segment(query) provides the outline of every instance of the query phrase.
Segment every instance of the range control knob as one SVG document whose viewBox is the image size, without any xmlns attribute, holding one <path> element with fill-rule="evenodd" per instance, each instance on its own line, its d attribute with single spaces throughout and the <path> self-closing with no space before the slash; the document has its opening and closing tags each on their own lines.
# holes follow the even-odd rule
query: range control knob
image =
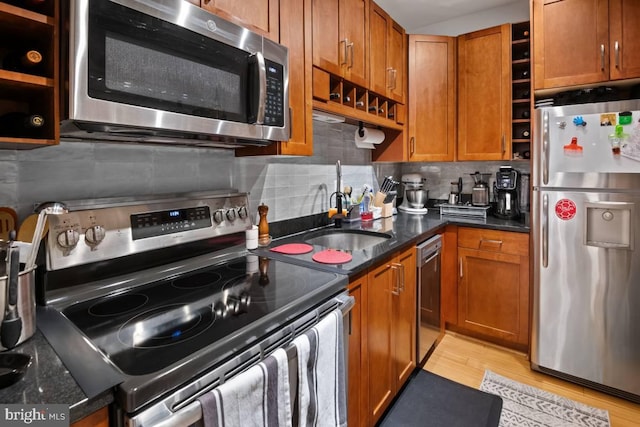
<svg viewBox="0 0 640 427">
<path fill-rule="evenodd" d="M 65 249 L 71 249 L 76 246 L 79 240 L 79 233 L 72 229 L 68 229 L 58 234 L 57 241 L 59 246 Z"/>
<path fill-rule="evenodd" d="M 235 209 L 230 209 L 226 211 L 226 217 L 229 221 L 233 222 L 237 217 L 237 213 Z"/>
<path fill-rule="evenodd" d="M 85 234 L 85 241 L 90 245 L 98 245 L 105 237 L 105 230 L 103 226 L 99 225 L 95 225 L 86 229 Z"/>
<path fill-rule="evenodd" d="M 237 208 L 238 216 L 240 219 L 244 220 L 248 215 L 248 211 L 246 207 L 247 206 L 241 206 Z"/>
<path fill-rule="evenodd" d="M 216 224 L 221 224 L 224 219 L 224 211 L 222 210 L 218 210 L 213 213 L 213 219 Z"/>
</svg>

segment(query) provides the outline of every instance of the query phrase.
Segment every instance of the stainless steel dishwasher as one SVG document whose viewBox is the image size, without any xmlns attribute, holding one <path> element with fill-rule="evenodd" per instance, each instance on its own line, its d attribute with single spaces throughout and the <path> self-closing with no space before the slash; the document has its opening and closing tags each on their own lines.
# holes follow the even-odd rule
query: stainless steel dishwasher
<svg viewBox="0 0 640 427">
<path fill-rule="evenodd" d="M 440 306 L 441 285 L 440 274 L 442 240 L 440 235 L 435 235 L 417 246 L 417 289 L 418 293 L 417 298 L 417 362 L 422 365 L 434 347 L 438 338 L 441 333 Z"/>
</svg>

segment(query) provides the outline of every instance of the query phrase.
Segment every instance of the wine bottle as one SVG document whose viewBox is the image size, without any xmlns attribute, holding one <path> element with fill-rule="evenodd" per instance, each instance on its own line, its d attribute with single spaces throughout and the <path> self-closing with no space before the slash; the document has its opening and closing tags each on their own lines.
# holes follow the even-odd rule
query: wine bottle
<svg viewBox="0 0 640 427">
<path fill-rule="evenodd" d="M 350 100 L 350 96 L 346 95 L 348 96 L 344 96 L 344 101 L 345 103 L 349 103 L 351 99 Z"/>
<path fill-rule="evenodd" d="M 355 105 L 357 106 L 355 107 L 364 107 L 364 102 L 362 101 L 357 101 Z"/>
<path fill-rule="evenodd" d="M 369 112 L 371 112 L 376 113 L 378 109 L 377 108 L 376 106 L 369 106 L 369 109 L 368 107 Z"/>
<path fill-rule="evenodd" d="M 529 58 L 530 54 L 529 51 L 524 51 L 522 54 L 522 58 L 525 59 Z"/>
<path fill-rule="evenodd" d="M 3 59 L 2 64 L 2 68 L 9 71 L 14 71 L 23 73 L 36 74 L 40 73 L 42 70 L 43 58 L 41 53 L 37 50 L 32 49 L 28 50 L 19 49 L 9 52 Z"/>
<path fill-rule="evenodd" d="M 524 99 L 526 99 L 530 97 L 530 91 L 526 90 L 528 91 L 523 91 L 522 94 L 521 98 Z"/>
<path fill-rule="evenodd" d="M 524 119 L 528 119 L 530 116 L 530 112 L 528 110 L 524 110 L 523 112 L 522 110 L 521 117 Z"/>
<path fill-rule="evenodd" d="M 329 98 L 332 100 L 335 100 L 340 99 L 340 93 L 334 92 L 333 92 L 329 94 Z"/>
<path fill-rule="evenodd" d="M 530 136 L 530 131 L 527 129 L 526 129 L 522 131 L 521 136 L 524 138 L 529 138 Z"/>
<path fill-rule="evenodd" d="M 43 116 L 38 114 L 32 114 L 20 112 L 11 112 L 0 116 L 0 136 L 21 137 L 38 137 L 41 135 L 45 122 Z"/>
<path fill-rule="evenodd" d="M 522 70 L 521 77 L 522 79 L 526 79 L 529 78 L 529 72 L 528 70 L 524 70 L 523 72 Z"/>
</svg>

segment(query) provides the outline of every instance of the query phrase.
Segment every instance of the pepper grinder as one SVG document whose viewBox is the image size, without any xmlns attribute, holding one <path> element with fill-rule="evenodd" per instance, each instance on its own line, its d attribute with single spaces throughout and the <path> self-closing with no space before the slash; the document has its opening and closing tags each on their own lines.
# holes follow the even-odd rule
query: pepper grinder
<svg viewBox="0 0 640 427">
<path fill-rule="evenodd" d="M 258 212 L 260 216 L 258 227 L 259 234 L 258 239 L 258 244 L 261 246 L 267 246 L 271 243 L 271 238 L 269 234 L 269 225 L 267 220 L 268 206 L 263 204 L 258 207 Z"/>
</svg>

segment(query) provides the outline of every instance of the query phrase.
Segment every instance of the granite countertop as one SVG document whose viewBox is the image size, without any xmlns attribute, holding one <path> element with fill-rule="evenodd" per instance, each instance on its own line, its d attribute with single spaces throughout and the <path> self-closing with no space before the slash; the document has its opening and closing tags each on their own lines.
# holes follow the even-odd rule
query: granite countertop
<svg viewBox="0 0 640 427">
<path fill-rule="evenodd" d="M 394 252 L 423 241 L 434 235 L 443 227 L 450 224 L 464 226 L 528 233 L 530 228 L 518 221 L 505 220 L 489 217 L 484 220 L 471 220 L 464 218 L 441 216 L 436 209 L 431 209 L 427 215 L 414 215 L 401 212 L 397 215 L 368 222 L 357 221 L 343 224 L 343 230 L 368 230 L 386 234 L 391 236 L 387 241 L 372 248 L 352 252 L 353 262 L 339 266 L 329 266 L 316 263 L 310 259 L 313 253 L 293 256 L 276 254 L 267 248 L 260 248 L 252 252 L 296 264 L 349 275 L 354 275 Z M 77 421 L 97 410 L 113 402 L 113 393 L 109 390 L 91 399 L 86 396 L 40 331 L 36 331 L 35 335 L 12 351 L 32 355 L 32 361 L 25 376 L 15 384 L 0 390 L 0 403 L 13 404 L 69 404 L 71 422 Z M 304 232 L 275 239 L 269 247 L 291 242 L 300 242 Z M 316 247 L 314 252 L 321 248 Z"/>
<path fill-rule="evenodd" d="M 440 229 L 447 225 L 455 225 L 525 233 L 529 233 L 529 227 L 520 221 L 501 219 L 490 216 L 480 219 L 452 216 L 441 216 L 438 209 L 429 209 L 428 214 L 409 214 L 401 211 L 395 216 L 369 221 L 343 222 L 341 229 L 346 230 L 366 230 L 386 234 L 390 236 L 388 240 L 369 248 L 351 251 L 352 258 L 350 262 L 340 265 L 320 264 L 312 260 L 314 254 L 327 248 L 320 246 L 315 246 L 312 252 L 300 255 L 287 255 L 274 252 L 269 249 L 283 244 L 304 242 L 305 236 L 309 231 L 305 231 L 273 240 L 268 247 L 261 248 L 251 251 L 259 255 L 270 257 L 279 260 L 331 272 L 353 276 L 387 257 L 396 251 L 416 244 L 426 240 L 437 233 Z M 324 226 L 322 230 L 332 229 L 332 226 Z"/>
<path fill-rule="evenodd" d="M 15 348 L 9 353 L 23 353 L 31 356 L 32 360 L 24 377 L 14 384 L 0 390 L 0 402 L 6 404 L 70 404 L 70 419 L 71 423 L 75 422 L 103 407 L 109 405 L 113 400 L 112 392 L 108 391 L 92 399 L 88 399 L 68 371 L 40 331 L 36 330 L 35 334 L 29 339 Z"/>
</svg>

